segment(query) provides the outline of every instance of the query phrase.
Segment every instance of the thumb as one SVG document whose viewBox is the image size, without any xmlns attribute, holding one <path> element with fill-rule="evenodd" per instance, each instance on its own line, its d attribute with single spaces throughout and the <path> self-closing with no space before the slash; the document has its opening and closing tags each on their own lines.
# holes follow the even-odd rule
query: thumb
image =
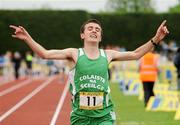
<svg viewBox="0 0 180 125">
<path fill-rule="evenodd" d="M 17 38 L 17 36 L 15 35 L 10 35 L 14 38 Z"/>
</svg>

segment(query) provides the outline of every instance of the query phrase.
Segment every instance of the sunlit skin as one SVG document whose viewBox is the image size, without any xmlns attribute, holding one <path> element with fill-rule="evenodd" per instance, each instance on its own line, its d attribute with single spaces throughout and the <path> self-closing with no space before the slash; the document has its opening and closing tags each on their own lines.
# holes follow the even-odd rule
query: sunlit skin
<svg viewBox="0 0 180 125">
<path fill-rule="evenodd" d="M 58 49 L 48 50 L 43 47 L 34 40 L 29 34 L 22 26 L 18 26 L 10 25 L 10 28 L 14 29 L 15 31 L 12 37 L 22 40 L 29 45 L 30 48 L 41 57 L 47 59 L 65 59 L 70 61 L 74 63 L 72 64 L 75 65 L 77 61 L 78 51 L 78 49 L 74 48 L 70 48 L 59 50 Z M 169 32 L 165 24 L 166 24 L 166 20 L 161 23 L 161 24 L 158 28 L 155 35 L 147 42 L 143 45 L 139 47 L 133 51 L 121 52 L 113 50 L 105 50 L 107 55 L 108 61 L 109 63 L 114 60 L 122 61 L 125 60 L 135 60 L 139 59 L 153 48 L 154 46 L 151 42 L 150 40 L 153 39 L 154 42 L 158 44 Z M 99 42 L 101 41 L 102 37 L 101 31 L 102 29 L 99 25 L 93 22 L 92 22 L 85 25 L 84 32 L 80 34 L 81 39 L 83 39 L 84 43 L 84 50 L 88 58 L 94 59 L 98 58 L 99 54 Z"/>
</svg>

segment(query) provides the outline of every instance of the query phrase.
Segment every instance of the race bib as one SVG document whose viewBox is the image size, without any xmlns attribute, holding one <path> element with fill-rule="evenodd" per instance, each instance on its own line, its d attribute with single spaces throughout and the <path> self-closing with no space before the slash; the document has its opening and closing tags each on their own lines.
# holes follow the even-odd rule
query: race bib
<svg viewBox="0 0 180 125">
<path fill-rule="evenodd" d="M 102 92 L 80 92 L 80 105 L 79 103 L 80 109 L 92 110 L 101 109 L 103 108 L 103 97 L 104 93 Z"/>
</svg>

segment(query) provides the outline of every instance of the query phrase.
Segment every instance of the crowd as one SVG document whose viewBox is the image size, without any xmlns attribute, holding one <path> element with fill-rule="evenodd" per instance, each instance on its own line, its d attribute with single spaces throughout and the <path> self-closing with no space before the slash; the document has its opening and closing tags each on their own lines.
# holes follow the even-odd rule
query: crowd
<svg viewBox="0 0 180 125">
<path fill-rule="evenodd" d="M 8 51 L 4 54 L 0 55 L 0 76 L 6 81 L 14 80 L 15 79 L 19 79 L 23 77 L 29 77 L 33 76 L 34 77 L 39 76 L 43 76 L 52 75 L 60 73 L 65 73 L 68 68 L 68 67 L 65 61 L 59 60 L 51 60 L 51 61 L 39 58 L 36 54 L 34 54 L 29 51 L 28 51 L 25 53 L 21 53 L 17 51 L 15 52 Z"/>
</svg>

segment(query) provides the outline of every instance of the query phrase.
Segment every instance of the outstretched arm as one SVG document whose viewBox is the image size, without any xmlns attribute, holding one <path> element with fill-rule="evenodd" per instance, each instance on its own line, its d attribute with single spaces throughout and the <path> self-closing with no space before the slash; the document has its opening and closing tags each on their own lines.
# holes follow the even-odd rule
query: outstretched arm
<svg viewBox="0 0 180 125">
<path fill-rule="evenodd" d="M 124 52 L 120 52 L 112 50 L 106 50 L 108 56 L 108 60 L 109 62 L 113 60 L 122 60 L 120 61 L 127 60 L 136 60 L 140 58 L 148 52 L 154 47 L 154 45 L 155 44 L 159 44 L 159 43 L 169 32 L 165 24 L 166 24 L 166 20 L 164 20 L 161 24 L 157 30 L 157 31 L 154 37 L 146 43 L 135 50 L 134 51 Z M 154 43 L 153 45 L 153 43 L 151 42 L 155 42 Z"/>
<path fill-rule="evenodd" d="M 12 25 L 10 25 L 10 28 L 14 29 L 15 31 L 13 35 L 12 36 L 12 37 L 22 40 L 26 43 L 27 43 L 30 48 L 42 58 L 49 59 L 73 59 L 71 60 L 76 61 L 75 54 L 77 53 L 77 49 L 70 48 L 62 50 L 48 50 L 43 47 L 35 41 L 33 39 L 29 34 L 22 26 L 17 26 L 19 27 Z"/>
</svg>

